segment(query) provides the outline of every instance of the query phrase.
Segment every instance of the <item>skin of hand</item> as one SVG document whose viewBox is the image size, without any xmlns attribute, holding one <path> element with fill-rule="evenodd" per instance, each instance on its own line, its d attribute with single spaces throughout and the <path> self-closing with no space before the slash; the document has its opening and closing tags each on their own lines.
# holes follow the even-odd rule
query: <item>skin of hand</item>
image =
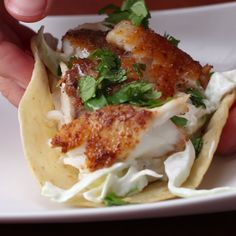
<svg viewBox="0 0 236 236">
<path fill-rule="evenodd" d="M 17 21 L 32 22 L 40 20 L 46 16 L 52 4 L 52 0 L 5 0 L 0 2 L 0 91 L 13 105 L 17 107 L 22 96 L 30 80 L 33 68 L 34 61 L 30 51 L 30 39 L 35 33 Z M 225 126 L 218 149 L 218 153 L 225 155 L 236 152 L 236 138 L 234 138 L 234 134 L 236 131 L 236 105 L 234 105 L 230 113 L 229 118 Z"/>
<path fill-rule="evenodd" d="M 32 22 L 42 19 L 47 13 L 50 7 L 52 1 L 42 0 L 6 0 L 0 2 L 0 91 L 14 106 L 18 106 L 20 100 L 30 80 L 34 63 L 30 48 L 30 40 L 34 33 L 33 31 L 20 24 L 19 21 Z"/>
<path fill-rule="evenodd" d="M 230 112 L 228 119 L 222 133 L 220 142 L 218 146 L 218 151 L 217 149 L 218 154 L 223 155 L 229 155 L 235 153 L 236 153 L 236 139 L 235 135 L 236 131 L 236 102 L 231 109 Z"/>
</svg>

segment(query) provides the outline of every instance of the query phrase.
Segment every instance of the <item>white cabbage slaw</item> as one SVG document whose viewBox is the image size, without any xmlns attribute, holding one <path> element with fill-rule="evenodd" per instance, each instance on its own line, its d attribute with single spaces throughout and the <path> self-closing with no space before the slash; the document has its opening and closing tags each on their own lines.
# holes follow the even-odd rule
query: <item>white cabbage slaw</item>
<svg viewBox="0 0 236 236">
<path fill-rule="evenodd" d="M 111 167 L 101 169 L 91 173 L 81 173 L 78 177 L 78 182 L 68 190 L 65 190 L 57 187 L 48 182 L 46 182 L 42 189 L 42 194 L 58 202 L 65 202 L 74 197 L 75 195 L 80 194 L 89 201 L 96 202 L 102 202 L 106 195 L 110 192 L 122 197 L 142 191 L 144 187 L 148 185 L 150 181 L 161 179 L 165 179 L 164 176 L 167 176 L 168 186 L 169 191 L 175 195 L 181 197 L 193 197 L 214 194 L 227 191 L 231 192 L 235 192 L 236 188 L 230 187 L 224 187 L 207 190 L 197 190 L 180 187 L 188 178 L 195 159 L 195 152 L 192 143 L 188 140 L 184 151 L 175 153 L 167 158 L 164 162 L 164 173 L 159 173 L 152 169 L 140 169 L 138 162 L 140 160 L 133 157 L 131 161 L 115 163 Z M 206 108 L 204 113 L 202 108 L 190 109 L 184 116 L 191 117 L 191 128 L 198 124 L 201 117 L 207 114 L 214 112 L 218 107 L 223 96 L 233 90 L 236 86 L 236 70 L 223 72 L 216 72 L 213 74 L 205 91 L 206 100 L 205 100 Z M 70 154 L 69 159 L 68 157 L 63 159 L 64 164 L 70 165 L 79 169 L 82 162 L 78 160 L 78 154 L 77 157 Z M 79 156 L 81 156 L 81 152 L 79 152 Z"/>
</svg>

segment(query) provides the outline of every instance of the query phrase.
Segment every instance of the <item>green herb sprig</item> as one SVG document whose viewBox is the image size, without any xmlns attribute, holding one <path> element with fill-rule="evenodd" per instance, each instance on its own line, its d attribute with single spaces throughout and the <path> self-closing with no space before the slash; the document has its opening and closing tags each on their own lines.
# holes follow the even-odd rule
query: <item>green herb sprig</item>
<svg viewBox="0 0 236 236">
<path fill-rule="evenodd" d="M 99 15 L 100 14 L 108 13 L 108 17 L 104 20 L 107 25 L 113 26 L 123 20 L 130 20 L 133 24 L 137 26 L 142 25 L 147 28 L 148 28 L 149 24 L 149 20 L 151 17 L 150 13 L 146 5 L 144 0 L 125 0 L 120 8 L 112 4 L 110 4 L 106 6 L 99 11 Z"/>
<path fill-rule="evenodd" d="M 201 151 L 203 146 L 203 139 L 200 137 L 196 138 L 191 138 L 191 141 L 193 145 L 195 150 L 196 158 L 197 158 Z"/>
<path fill-rule="evenodd" d="M 199 107 L 203 106 L 201 107 L 206 108 L 206 106 L 203 100 L 204 98 L 203 94 L 197 89 L 195 88 L 191 88 L 187 90 L 186 93 L 189 94 L 190 94 L 190 99 L 193 105 L 197 106 L 195 107 Z"/>
<path fill-rule="evenodd" d="M 156 107 L 162 105 L 162 103 L 159 99 L 161 96 L 161 92 L 159 92 L 155 91 L 153 84 L 150 83 L 145 81 L 136 81 L 124 85 L 123 87 L 112 95 L 108 97 L 107 98 L 107 99 L 111 105 L 127 103 L 139 106 L 143 106 L 151 108 Z"/>
<path fill-rule="evenodd" d="M 179 40 L 174 37 L 170 35 L 165 32 L 164 35 L 165 38 L 172 44 L 177 47 L 178 47 L 178 46 L 180 42 L 180 40 Z"/>
<path fill-rule="evenodd" d="M 143 73 L 146 69 L 146 65 L 141 63 L 136 63 L 134 64 L 133 65 L 133 66 L 140 79 L 143 77 Z"/>
<path fill-rule="evenodd" d="M 103 202 L 105 205 L 106 206 L 118 206 L 125 205 L 129 204 L 129 203 L 123 200 L 115 194 L 114 193 L 110 193 L 104 198 Z"/>
<path fill-rule="evenodd" d="M 182 127 L 186 126 L 186 125 L 188 121 L 186 118 L 177 116 L 173 116 L 171 119 L 171 121 L 175 124 L 180 127 Z"/>
<path fill-rule="evenodd" d="M 147 81 L 142 81 L 142 72 L 147 67 L 143 64 L 139 63 L 133 64 L 139 74 L 141 80 L 127 83 L 122 83 L 127 80 L 127 71 L 121 67 L 121 62 L 118 56 L 111 51 L 106 49 L 97 49 L 91 54 L 90 59 L 95 60 L 98 62 L 96 67 L 94 68 L 98 73 L 98 77 L 96 78 L 89 76 L 84 76 L 79 78 L 78 85 L 81 99 L 84 103 L 85 107 L 90 110 L 96 110 L 110 104 L 112 105 L 125 104 L 123 103 L 132 104 L 138 106 L 146 107 L 151 108 L 160 106 L 164 103 L 160 99 L 161 93 L 155 90 L 155 88 L 153 84 Z M 111 91 L 111 86 L 118 85 L 121 87 L 113 93 Z"/>
</svg>

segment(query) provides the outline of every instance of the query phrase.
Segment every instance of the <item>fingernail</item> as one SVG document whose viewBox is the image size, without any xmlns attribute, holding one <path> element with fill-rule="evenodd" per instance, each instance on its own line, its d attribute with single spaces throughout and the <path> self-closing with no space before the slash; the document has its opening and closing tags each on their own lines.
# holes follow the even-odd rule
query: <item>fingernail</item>
<svg viewBox="0 0 236 236">
<path fill-rule="evenodd" d="M 8 10 L 9 10 L 14 14 L 21 16 L 37 16 L 43 14 L 44 14 L 45 11 L 47 6 L 47 0 L 8 0 L 6 3 Z"/>
</svg>

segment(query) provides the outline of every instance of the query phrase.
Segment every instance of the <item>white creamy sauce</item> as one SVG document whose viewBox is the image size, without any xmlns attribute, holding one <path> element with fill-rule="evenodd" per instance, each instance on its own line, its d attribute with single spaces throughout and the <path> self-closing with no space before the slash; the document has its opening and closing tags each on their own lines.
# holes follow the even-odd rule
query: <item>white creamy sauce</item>
<svg viewBox="0 0 236 236">
<path fill-rule="evenodd" d="M 182 115 L 179 116 L 187 119 L 187 123 L 186 128 L 189 135 L 190 135 L 196 132 L 199 128 L 205 121 L 204 116 L 209 113 L 208 112 L 205 108 L 199 107 L 197 107 L 189 103 L 188 106 L 188 112 Z"/>
<path fill-rule="evenodd" d="M 206 99 L 207 97 L 206 104 L 209 111 L 209 112 L 218 108 L 220 102 L 224 95 L 235 89 L 236 85 L 236 70 L 231 70 L 233 71 L 219 72 L 215 72 L 212 76 L 205 91 Z"/>
<path fill-rule="evenodd" d="M 205 120 L 204 121 L 204 116 L 210 114 L 215 111 L 218 107 L 220 103 L 220 102 L 225 95 L 231 91 L 236 88 L 236 70 L 231 70 L 233 71 L 219 72 L 215 72 L 212 76 L 204 93 L 206 98 L 204 101 L 206 108 L 198 107 L 198 108 L 191 104 L 188 104 L 188 112 L 181 116 L 185 118 L 189 121 L 188 122 L 186 127 L 189 134 L 193 134 L 195 132 L 201 127 Z"/>
</svg>

